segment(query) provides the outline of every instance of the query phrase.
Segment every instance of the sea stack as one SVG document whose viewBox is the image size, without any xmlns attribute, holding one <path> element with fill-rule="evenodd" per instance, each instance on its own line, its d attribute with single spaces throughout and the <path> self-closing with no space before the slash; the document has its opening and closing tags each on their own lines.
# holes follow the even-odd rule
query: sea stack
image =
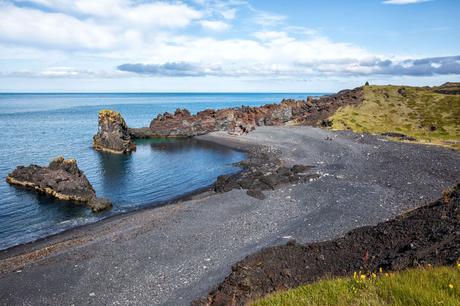
<svg viewBox="0 0 460 306">
<path fill-rule="evenodd" d="M 93 147 L 98 150 L 121 154 L 124 153 L 130 153 L 136 150 L 136 146 L 131 137 L 128 131 L 128 128 L 125 121 L 119 112 L 108 110 L 102 110 L 99 112 L 98 123 L 98 132 L 93 138 Z"/>
<path fill-rule="evenodd" d="M 70 159 L 66 160 L 62 157 L 58 157 L 51 162 L 48 167 L 43 167 L 35 165 L 25 166 L 19 166 L 11 173 L 7 176 L 6 181 L 13 185 L 17 185 L 33 189 L 39 192 L 47 194 L 61 200 L 70 201 L 81 203 L 89 207 L 94 212 L 98 212 L 109 209 L 113 206 L 109 200 L 101 198 L 97 198 L 95 191 L 85 175 L 78 167 L 75 159 Z"/>
</svg>

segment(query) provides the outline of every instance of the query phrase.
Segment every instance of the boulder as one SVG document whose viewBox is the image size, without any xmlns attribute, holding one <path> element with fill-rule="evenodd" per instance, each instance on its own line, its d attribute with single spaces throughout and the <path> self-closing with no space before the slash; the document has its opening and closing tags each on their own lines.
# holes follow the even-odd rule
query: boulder
<svg viewBox="0 0 460 306">
<path fill-rule="evenodd" d="M 93 147 L 97 150 L 105 151 L 115 153 L 129 153 L 136 150 L 136 146 L 131 137 L 125 121 L 119 112 L 108 110 L 102 110 L 99 112 L 98 127 L 98 132 L 93 138 Z"/>
<path fill-rule="evenodd" d="M 109 200 L 101 198 L 97 198 L 96 193 L 84 173 L 78 168 L 76 160 L 72 159 L 65 160 L 62 156 L 52 160 L 48 167 L 43 167 L 35 165 L 25 166 L 19 166 L 7 176 L 6 181 L 10 184 L 26 187 L 49 195 L 61 200 L 70 201 L 84 204 L 93 210 L 93 212 L 98 212 L 109 209 L 113 206 Z"/>
</svg>

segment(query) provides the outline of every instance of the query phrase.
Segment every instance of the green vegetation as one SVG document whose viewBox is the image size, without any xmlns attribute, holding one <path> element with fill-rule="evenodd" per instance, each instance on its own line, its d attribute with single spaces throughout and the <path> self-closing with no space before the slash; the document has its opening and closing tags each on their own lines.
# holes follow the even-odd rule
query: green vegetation
<svg viewBox="0 0 460 306">
<path fill-rule="evenodd" d="M 357 274 L 353 277 L 323 280 L 315 283 L 271 295 L 253 304 L 259 306 L 290 305 L 394 305 L 418 305 L 422 306 L 441 305 L 460 305 L 460 267 L 442 267 L 432 268 L 428 267 L 409 270 L 390 274 L 380 272 L 376 274 L 366 275 Z"/>
<path fill-rule="evenodd" d="M 361 132 L 378 134 L 390 132 L 399 133 L 416 138 L 418 142 L 447 146 L 460 150 L 460 95 L 448 95 L 436 93 L 429 88 L 389 86 L 363 86 L 364 98 L 363 103 L 357 106 L 347 106 L 340 109 L 331 117 L 333 129 L 350 129 L 356 132 Z"/>
</svg>

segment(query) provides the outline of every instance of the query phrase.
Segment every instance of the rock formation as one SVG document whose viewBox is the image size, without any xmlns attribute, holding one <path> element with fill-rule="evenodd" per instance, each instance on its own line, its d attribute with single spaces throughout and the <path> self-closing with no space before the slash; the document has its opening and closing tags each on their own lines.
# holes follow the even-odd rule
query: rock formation
<svg viewBox="0 0 460 306">
<path fill-rule="evenodd" d="M 6 181 L 13 185 L 17 185 L 33 189 L 39 192 L 47 194 L 61 200 L 78 202 L 82 203 L 91 208 L 93 212 L 99 212 L 113 207 L 110 201 L 102 198 L 97 198 L 94 189 L 82 171 L 78 168 L 76 160 L 72 159 L 65 160 L 63 157 L 58 157 L 51 162 L 48 167 L 43 167 L 35 165 L 25 166 L 19 166 L 11 173 L 7 176 Z"/>
<path fill-rule="evenodd" d="M 281 152 L 273 150 L 272 148 L 264 146 L 260 146 L 249 150 L 247 160 L 240 162 L 240 166 L 246 170 L 239 173 L 231 175 L 223 175 L 218 177 L 213 188 L 215 192 L 227 192 L 233 189 L 242 189 L 247 190 L 247 195 L 263 200 L 265 197 L 262 191 L 275 189 L 277 186 L 292 183 L 312 181 L 319 178 L 319 174 L 310 172 L 313 167 L 304 165 L 295 165 L 291 167 L 284 166 L 280 158 Z"/>
<path fill-rule="evenodd" d="M 460 93 L 460 82 L 448 82 L 441 85 L 442 86 L 433 87 L 433 91 L 437 93 L 446 94 L 459 95 Z"/>
<path fill-rule="evenodd" d="M 320 125 L 321 121 L 327 118 L 331 115 L 340 107 L 351 104 L 355 105 L 361 103 L 362 99 L 362 88 L 357 88 L 352 90 L 344 90 L 335 95 L 327 96 L 315 99 L 310 97 L 306 100 L 299 100 L 287 99 L 283 100 L 278 104 L 269 104 L 259 107 L 248 107 L 244 106 L 237 108 L 233 108 L 218 110 L 208 109 L 193 115 L 186 109 L 177 109 L 174 114 L 168 113 L 160 114 L 151 122 L 149 127 L 139 129 L 135 128 L 129 129 L 129 134 L 134 138 L 167 137 L 187 137 L 205 134 L 216 131 L 226 131 L 230 134 L 239 135 L 247 133 L 253 130 L 258 126 L 303 125 Z"/>
<path fill-rule="evenodd" d="M 320 279 L 350 276 L 357 271 L 364 271 L 365 276 L 373 272 L 377 274 L 380 269 L 386 272 L 404 270 L 417 267 L 422 269 L 426 266 L 455 266 L 460 256 L 460 183 L 451 190 L 444 192 L 442 198 L 430 204 L 408 212 L 391 220 L 372 226 L 366 226 L 352 230 L 342 237 L 329 241 L 300 244 L 291 240 L 286 244 L 265 248 L 245 258 L 231 267 L 231 273 L 206 296 L 193 302 L 192 306 L 205 305 L 247 305 L 263 296 L 316 281 Z"/>
<path fill-rule="evenodd" d="M 97 134 L 93 138 L 93 146 L 96 150 L 100 150 L 115 153 L 129 153 L 136 150 L 136 145 L 132 140 L 125 122 L 120 113 L 109 110 L 101 110 L 99 113 L 98 130 Z"/>
</svg>

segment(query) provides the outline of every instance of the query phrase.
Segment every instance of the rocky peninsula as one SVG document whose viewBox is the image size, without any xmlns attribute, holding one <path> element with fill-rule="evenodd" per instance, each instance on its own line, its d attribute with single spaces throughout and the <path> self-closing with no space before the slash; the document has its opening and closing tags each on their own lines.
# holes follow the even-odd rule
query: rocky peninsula
<svg viewBox="0 0 460 306">
<path fill-rule="evenodd" d="M 78 167 L 76 160 L 72 159 L 65 160 L 62 156 L 52 160 L 47 167 L 42 167 L 37 165 L 23 166 L 19 166 L 7 176 L 6 180 L 9 184 L 21 186 L 32 189 L 38 192 L 46 194 L 60 200 L 70 201 L 83 204 L 87 206 L 94 212 L 100 212 L 111 208 L 112 204 L 109 200 L 97 197 L 95 191 L 85 175 Z"/>
<path fill-rule="evenodd" d="M 217 110 L 211 109 L 204 110 L 193 115 L 187 109 L 178 109 L 172 114 L 167 112 L 159 115 L 151 121 L 149 127 L 139 128 L 129 128 L 129 134 L 134 138 L 171 137 L 190 137 L 218 131 L 225 131 L 232 135 L 241 135 L 251 132 L 258 126 L 304 125 L 318 126 L 322 124 L 327 125 L 327 118 L 339 108 L 348 105 L 356 105 L 362 102 L 362 86 L 351 90 L 344 90 L 334 95 L 317 98 L 310 97 L 306 100 L 285 99 L 278 104 L 269 104 L 258 107 L 250 107 L 244 106 L 237 108 L 233 108 Z"/>
</svg>

